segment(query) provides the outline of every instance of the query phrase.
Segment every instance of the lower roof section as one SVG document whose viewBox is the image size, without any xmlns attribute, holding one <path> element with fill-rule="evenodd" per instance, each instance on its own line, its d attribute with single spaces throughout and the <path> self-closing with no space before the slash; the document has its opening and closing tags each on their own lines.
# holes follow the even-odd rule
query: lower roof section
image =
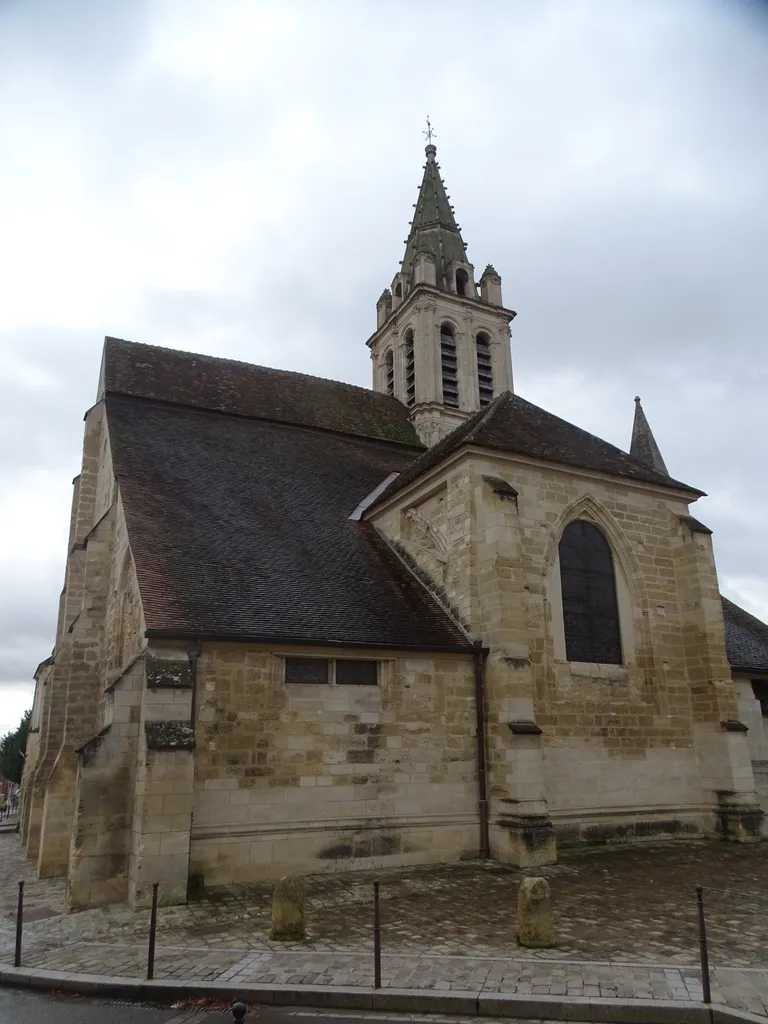
<svg viewBox="0 0 768 1024">
<path fill-rule="evenodd" d="M 123 503 L 149 636 L 161 636 L 443 651 L 472 649 L 467 636 L 398 558 L 370 523 L 349 520 L 357 504 L 390 473 L 402 471 L 414 455 L 401 446 L 352 436 L 335 435 L 299 427 L 108 394 L 106 402 L 112 457 Z"/>
</svg>

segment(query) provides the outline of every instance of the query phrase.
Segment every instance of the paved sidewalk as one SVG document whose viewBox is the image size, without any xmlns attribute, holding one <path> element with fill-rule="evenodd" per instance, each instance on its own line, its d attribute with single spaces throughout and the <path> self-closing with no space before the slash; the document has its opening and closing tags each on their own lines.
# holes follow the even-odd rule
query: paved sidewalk
<svg viewBox="0 0 768 1024">
<path fill-rule="evenodd" d="M 384 985 L 391 988 L 573 997 L 669 1000 L 701 1000 L 693 883 L 705 884 L 713 973 L 713 999 L 732 1007 L 768 1016 L 768 957 L 764 951 L 768 902 L 768 845 L 740 847 L 716 843 L 691 843 L 652 848 L 612 850 L 568 859 L 541 872 L 549 877 L 559 918 L 559 946 L 554 950 L 526 951 L 515 944 L 515 902 L 521 872 L 491 863 L 471 863 L 381 873 Z M 271 885 L 238 886 L 209 892 L 203 901 L 160 910 L 155 978 L 257 985 L 372 986 L 371 874 L 333 874 L 307 879 L 309 941 L 287 946 L 268 940 Z M 141 979 L 145 977 L 148 914 L 116 906 L 67 915 L 62 880 L 35 881 L 31 864 L 22 859 L 18 836 L 0 836 L 0 964 L 12 963 L 16 879 L 27 879 L 23 967 Z"/>
</svg>

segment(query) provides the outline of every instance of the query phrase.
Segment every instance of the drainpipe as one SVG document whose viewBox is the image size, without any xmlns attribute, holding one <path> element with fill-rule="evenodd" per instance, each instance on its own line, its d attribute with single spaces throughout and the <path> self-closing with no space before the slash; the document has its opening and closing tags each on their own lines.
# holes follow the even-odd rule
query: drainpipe
<svg viewBox="0 0 768 1024">
<path fill-rule="evenodd" d="M 193 735 L 196 740 L 196 720 L 198 669 L 198 660 L 202 652 L 202 643 L 198 641 L 195 647 L 188 649 L 187 653 L 190 667 L 191 689 L 191 699 L 190 718 Z M 190 821 L 189 825 L 190 837 L 187 877 L 187 890 L 186 897 L 188 902 L 190 895 L 190 881 L 192 869 L 192 849 L 191 836 L 194 814 L 194 809 L 190 814 Z"/>
<path fill-rule="evenodd" d="M 190 715 L 192 728 L 195 732 L 196 722 L 197 690 L 197 672 L 198 660 L 202 652 L 202 645 L 198 642 L 196 647 L 188 650 L 188 657 L 190 668 L 190 674 L 192 687 L 191 696 L 191 708 Z"/>
<path fill-rule="evenodd" d="M 488 651 L 478 640 L 474 645 L 473 655 L 475 686 L 476 731 L 478 782 L 478 801 L 480 832 L 480 843 L 479 858 L 484 859 L 490 858 L 488 804 L 487 791 L 486 734 L 485 709 L 485 664 Z"/>
</svg>

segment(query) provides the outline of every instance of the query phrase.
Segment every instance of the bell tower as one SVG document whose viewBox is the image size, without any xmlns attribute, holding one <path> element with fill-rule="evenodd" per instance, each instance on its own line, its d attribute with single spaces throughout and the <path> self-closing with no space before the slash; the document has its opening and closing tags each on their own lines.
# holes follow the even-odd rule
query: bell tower
<svg viewBox="0 0 768 1024">
<path fill-rule="evenodd" d="M 411 419 L 421 440 L 430 447 L 502 392 L 513 390 L 509 326 L 516 313 L 502 305 L 501 278 L 489 264 L 477 283 L 436 159 L 436 147 L 429 138 L 424 173 L 401 268 L 377 301 L 377 329 L 367 343 L 371 351 L 374 390 L 394 395 L 411 409 Z"/>
</svg>

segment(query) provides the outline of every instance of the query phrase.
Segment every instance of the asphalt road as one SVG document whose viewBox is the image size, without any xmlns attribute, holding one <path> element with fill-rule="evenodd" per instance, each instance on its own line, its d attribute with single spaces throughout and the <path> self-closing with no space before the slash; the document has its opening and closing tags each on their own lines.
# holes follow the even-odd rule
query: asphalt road
<svg viewBox="0 0 768 1024">
<path fill-rule="evenodd" d="M 159 1010 L 112 1005 L 75 998 L 36 993 L 8 988 L 0 988 L 0 1024 L 42 1024 L 105 1024 L 164 1024 L 180 1014 L 177 1010 Z M 227 1016 L 222 1014 L 218 1016 L 222 1022 L 227 1020 Z"/>
<path fill-rule="evenodd" d="M 232 1017 L 229 1012 L 214 1012 L 190 1009 L 156 1009 L 60 995 L 53 995 L 0 987 L 0 1024 L 99 1024 L 222 1024 L 230 1024 Z M 420 1024 L 475 1024 L 465 1018 L 454 1018 L 436 1015 L 400 1015 L 368 1014 L 363 1012 L 302 1010 L 289 1008 L 253 1007 L 246 1017 L 245 1024 L 301 1024 Z M 494 1024 L 549 1024 L 541 1021 L 530 1022 L 497 1020 Z"/>
</svg>

